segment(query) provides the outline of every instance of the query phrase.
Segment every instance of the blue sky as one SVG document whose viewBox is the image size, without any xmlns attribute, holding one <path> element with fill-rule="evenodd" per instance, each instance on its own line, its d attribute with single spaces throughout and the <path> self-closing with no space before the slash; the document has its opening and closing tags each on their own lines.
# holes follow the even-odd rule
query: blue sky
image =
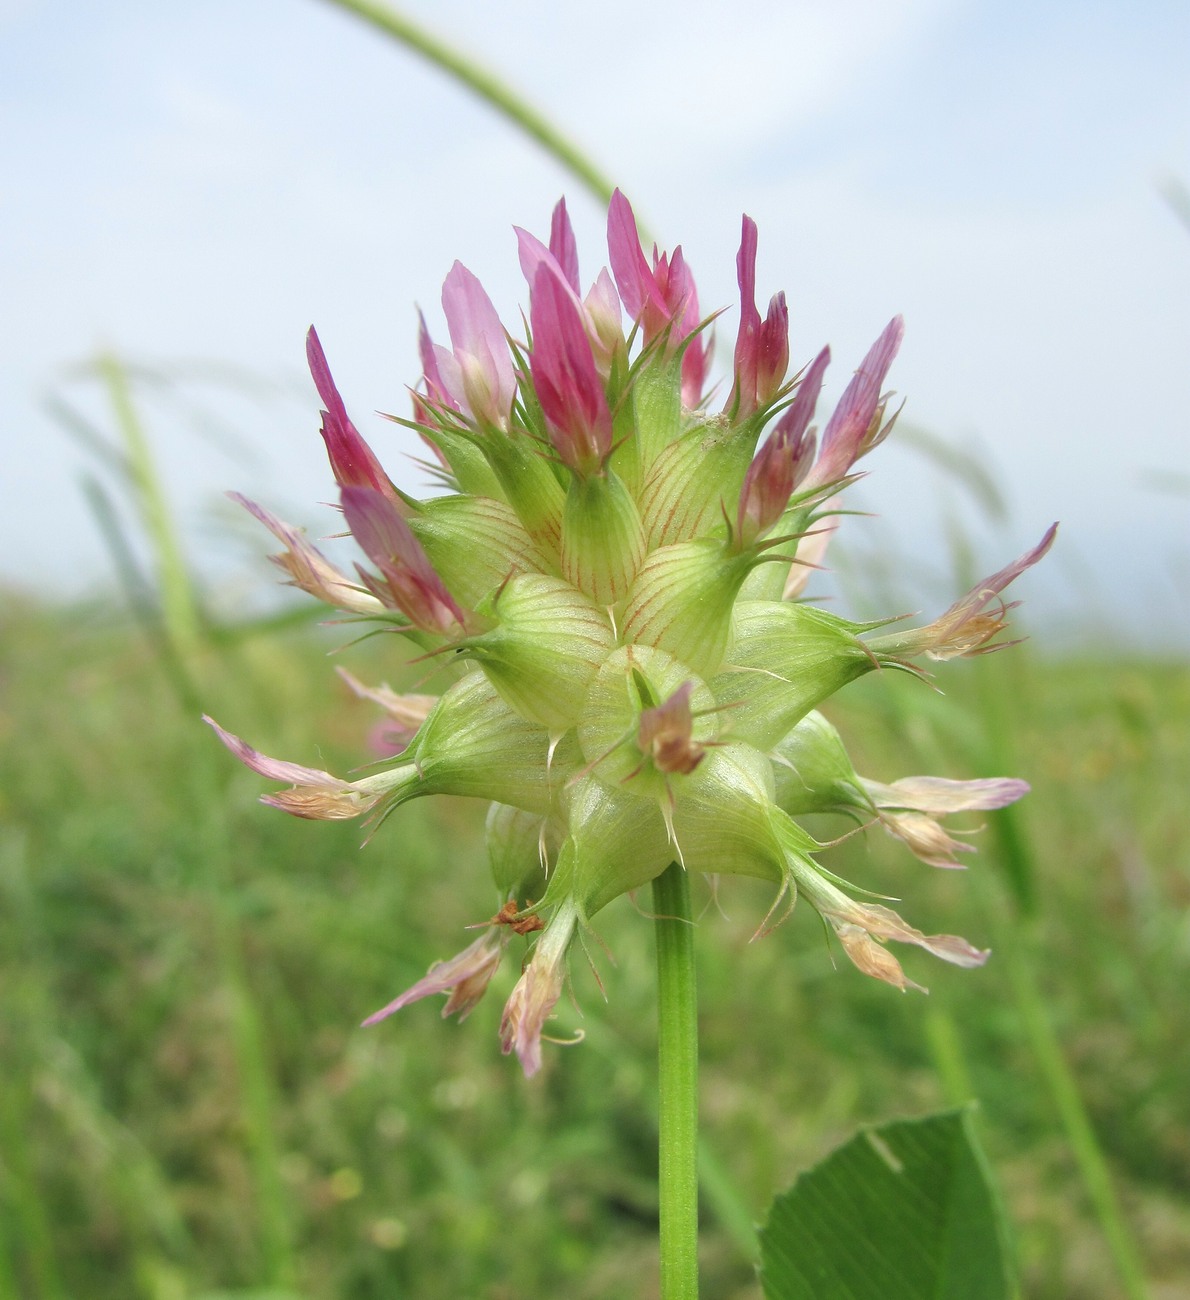
<svg viewBox="0 0 1190 1300">
<path fill-rule="evenodd" d="M 859 498 L 882 518 L 851 526 L 864 547 L 905 549 L 941 571 L 948 525 L 972 529 L 991 568 L 1063 519 L 1061 545 L 1024 593 L 1068 623 L 1110 610 L 1172 644 L 1190 637 L 1190 403 L 1190 234 L 1159 196 L 1163 178 L 1190 180 L 1190 5 L 969 3 L 953 0 L 689 3 L 613 0 L 582 8 L 535 0 L 498 6 L 419 0 L 405 10 L 482 58 L 570 131 L 623 187 L 664 243 L 681 242 L 698 278 L 704 307 L 731 306 L 741 210 L 760 225 L 760 294 L 787 290 L 795 357 L 805 361 L 826 341 L 836 356 L 833 393 L 893 312 L 904 312 L 909 332 L 891 381 L 909 400 L 905 419 L 987 459 L 1012 508 L 1006 524 L 986 527 L 971 500 L 904 446 L 880 449 Z M 182 392 L 219 418 L 194 419 L 164 390 L 145 389 L 146 416 L 192 554 L 230 591 L 272 579 L 249 561 L 266 543 L 228 518 L 218 492 L 237 487 L 320 531 L 329 527 L 315 396 L 302 371 L 302 334 L 315 321 L 350 406 L 398 475 L 403 441 L 367 412 L 405 409 L 405 386 L 417 378 L 414 302 L 435 321 L 440 280 L 457 256 L 478 273 L 511 320 L 522 297 L 511 224 L 544 231 L 556 196 L 568 192 L 587 278 L 605 261 L 601 212 L 558 167 L 444 77 L 320 0 L 164 6 L 113 0 L 98 6 L 0 0 L 0 385 L 6 454 L 0 574 L 24 585 L 79 591 L 107 582 L 108 564 L 77 485 L 88 462 L 43 409 L 52 388 L 101 421 L 107 415 L 77 365 L 103 346 L 162 371 L 195 375 L 194 363 L 231 363 L 266 382 L 246 393 L 212 381 L 209 364 Z"/>
</svg>

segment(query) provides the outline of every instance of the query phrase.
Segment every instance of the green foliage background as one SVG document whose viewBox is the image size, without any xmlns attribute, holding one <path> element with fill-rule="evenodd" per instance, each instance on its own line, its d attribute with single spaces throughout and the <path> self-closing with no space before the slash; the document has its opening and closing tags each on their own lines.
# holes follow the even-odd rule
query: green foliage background
<svg viewBox="0 0 1190 1300">
<path fill-rule="evenodd" d="M 642 1297 L 655 1293 L 654 1005 L 651 924 L 625 898 L 601 915 L 603 996 L 589 971 L 575 972 L 577 1010 L 562 1002 L 559 1037 L 582 1027 L 582 1046 L 550 1049 L 542 1078 L 527 1083 L 498 1049 L 496 1025 L 515 959 L 465 1026 L 441 1022 L 429 1003 L 365 1032 L 356 1023 L 469 938 L 463 927 L 491 915 L 478 807 L 438 800 L 405 808 L 362 851 L 358 826 L 301 823 L 255 804 L 263 783 L 221 751 L 142 632 L 121 620 L 115 598 L 72 610 L 51 608 L 7 594 L 0 637 L 0 1297 L 354 1297 Z M 1011 971 L 1029 968 L 1080 1087 L 1156 1298 L 1190 1290 L 1190 1008 L 1186 996 L 1190 854 L 1183 798 L 1190 783 L 1190 668 L 1091 653 L 1054 662 L 1031 643 L 982 662 L 942 667 L 943 699 L 914 681 L 866 679 L 840 695 L 834 712 L 863 771 L 883 780 L 919 771 L 1025 775 L 1035 791 L 1019 808 L 990 816 L 969 872 L 934 872 L 873 830 L 832 850 L 839 872 L 898 898 L 917 925 L 962 933 L 997 950 L 985 970 L 963 973 L 908 955 L 910 974 L 932 988 L 930 999 L 900 995 L 833 960 L 808 909 L 760 942 L 748 942 L 772 899 L 746 882 L 703 891 L 697 938 L 702 1004 L 705 1294 L 756 1297 L 749 1230 L 776 1191 L 862 1124 L 979 1097 L 981 1135 L 1010 1208 L 1027 1296 L 1109 1300 L 1121 1289 L 1030 1045 Z M 268 752 L 344 772 L 359 763 L 373 716 L 339 684 L 327 655 L 344 637 L 306 622 L 205 638 L 186 663 L 202 706 Z M 415 684 L 391 638 L 373 638 L 342 658 L 362 680 Z M 1007 868 L 1031 886 L 1024 908 Z"/>
</svg>

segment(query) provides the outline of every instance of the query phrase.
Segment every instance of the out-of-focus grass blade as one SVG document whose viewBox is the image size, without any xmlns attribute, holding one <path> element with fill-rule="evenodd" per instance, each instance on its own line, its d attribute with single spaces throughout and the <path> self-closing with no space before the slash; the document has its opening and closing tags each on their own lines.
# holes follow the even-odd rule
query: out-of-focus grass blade
<svg viewBox="0 0 1190 1300">
<path fill-rule="evenodd" d="M 186 663 L 168 634 L 152 584 L 140 569 L 111 498 L 97 480 L 89 476 L 83 479 L 82 490 L 106 544 L 120 585 L 124 592 L 134 618 L 154 650 L 184 712 L 192 716 L 202 712 L 198 690 Z"/>
<path fill-rule="evenodd" d="M 114 354 L 104 354 L 98 360 L 98 371 L 104 384 L 116 418 L 130 475 L 134 498 L 146 536 L 153 550 L 163 619 L 169 637 L 178 653 L 187 659 L 194 654 L 201 642 L 201 625 L 194 593 L 178 535 L 172 520 L 166 495 L 158 474 L 149 443 L 133 401 L 125 369 Z"/>
<path fill-rule="evenodd" d="M 963 486 L 971 495 L 990 521 L 1003 523 L 1008 517 L 1007 504 L 994 476 L 978 455 L 920 426 L 898 421 L 895 436 L 897 443 L 924 457 L 938 469 Z"/>
</svg>

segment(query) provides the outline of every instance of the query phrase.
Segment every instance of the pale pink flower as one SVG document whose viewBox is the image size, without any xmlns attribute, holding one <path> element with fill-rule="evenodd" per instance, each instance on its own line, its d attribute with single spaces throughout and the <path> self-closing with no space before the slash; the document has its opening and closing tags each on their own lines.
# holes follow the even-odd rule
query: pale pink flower
<svg viewBox="0 0 1190 1300">
<path fill-rule="evenodd" d="M 507 928 L 492 926 L 482 936 L 453 958 L 435 963 L 424 977 L 387 1005 L 364 1020 L 361 1027 L 371 1026 L 418 1000 L 441 993 L 450 994 L 441 1012 L 443 1019 L 456 1013 L 460 1021 L 465 1020 L 482 997 L 498 967 L 510 933 Z"/>
<path fill-rule="evenodd" d="M 491 300 L 474 274 L 456 260 L 444 282 L 441 298 L 453 349 L 429 344 L 428 333 L 422 348 L 423 365 L 431 398 L 438 392 L 447 396 L 445 404 L 499 429 L 506 429 L 516 391 L 515 373 L 505 331 Z"/>
<path fill-rule="evenodd" d="M 272 758 L 254 749 L 239 737 L 225 730 L 205 714 L 203 719 L 215 732 L 224 745 L 245 765 L 265 778 L 291 784 L 291 789 L 261 796 L 260 802 L 305 819 L 318 820 L 342 820 L 355 818 L 371 810 L 400 782 L 406 778 L 408 769 L 397 769 L 353 782 L 342 780 L 327 772 Z"/>
<path fill-rule="evenodd" d="M 564 985 L 567 952 L 577 924 L 577 913 L 573 902 L 564 902 L 557 909 L 538 941 L 529 961 L 505 1006 L 500 1026 L 502 1049 L 505 1054 L 515 1051 L 526 1077 L 535 1074 L 541 1066 L 541 1043 L 544 1027 L 559 999 Z"/>
<path fill-rule="evenodd" d="M 989 612 L 986 607 L 1012 582 L 1047 553 L 1055 538 L 1058 525 L 1053 524 L 1037 545 L 997 572 L 977 584 L 942 615 L 927 626 L 872 639 L 869 644 L 875 649 L 911 656 L 924 653 L 937 661 L 992 652 L 1013 643 L 992 641 L 1007 625 L 1007 614 L 1016 604 L 1001 601 L 997 609 Z"/>
<path fill-rule="evenodd" d="M 900 840 L 924 863 L 941 868 L 954 868 L 960 865 L 955 855 L 961 852 L 973 852 L 975 847 L 950 837 L 937 818 L 956 812 L 1000 809 L 1029 793 L 1029 783 L 1019 779 L 1001 778 L 961 781 L 937 777 L 919 776 L 904 778 L 887 785 L 860 777 L 861 784 L 875 806 L 881 824 L 889 834 Z"/>
<path fill-rule="evenodd" d="M 344 575 L 307 541 L 302 531 L 284 522 L 260 505 L 237 493 L 232 492 L 227 495 L 246 509 L 277 537 L 286 547 L 286 551 L 268 558 L 287 573 L 292 584 L 335 608 L 358 614 L 378 614 L 385 608 L 382 602 Z"/>
</svg>

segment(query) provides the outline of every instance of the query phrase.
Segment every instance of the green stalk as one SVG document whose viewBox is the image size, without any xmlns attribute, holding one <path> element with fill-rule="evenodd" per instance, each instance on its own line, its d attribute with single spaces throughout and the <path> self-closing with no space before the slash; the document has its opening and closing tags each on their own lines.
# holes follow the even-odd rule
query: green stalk
<svg viewBox="0 0 1190 1300">
<path fill-rule="evenodd" d="M 449 74 L 519 127 L 580 180 L 604 205 L 610 199 L 614 186 L 583 154 L 580 149 L 555 129 L 547 119 L 495 76 L 388 6 L 368 0 L 331 0 L 336 4 L 380 29 Z"/>
<path fill-rule="evenodd" d="M 696 1300 L 698 1289 L 698 1098 L 697 1091 L 698 1039 L 696 982 L 689 885 L 685 869 L 673 862 L 653 883 L 658 980 L 659 1166 L 661 1300 Z"/>
</svg>

